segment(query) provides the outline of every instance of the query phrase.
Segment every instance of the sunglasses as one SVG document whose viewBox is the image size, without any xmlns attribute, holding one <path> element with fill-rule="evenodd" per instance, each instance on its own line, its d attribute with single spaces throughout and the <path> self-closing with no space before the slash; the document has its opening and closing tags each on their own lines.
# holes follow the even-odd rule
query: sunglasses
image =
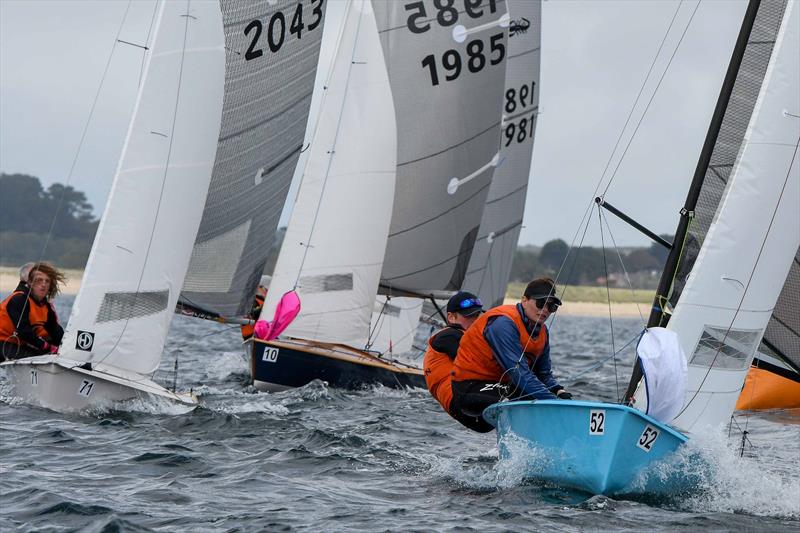
<svg viewBox="0 0 800 533">
<path fill-rule="evenodd" d="M 546 308 L 552 313 L 558 310 L 560 304 L 547 298 L 537 298 L 535 301 L 537 307 L 542 310 Z"/>
<path fill-rule="evenodd" d="M 469 299 L 462 300 L 459 304 L 460 309 L 465 309 L 473 307 L 482 307 L 482 301 L 478 298 L 467 298 Z"/>
</svg>

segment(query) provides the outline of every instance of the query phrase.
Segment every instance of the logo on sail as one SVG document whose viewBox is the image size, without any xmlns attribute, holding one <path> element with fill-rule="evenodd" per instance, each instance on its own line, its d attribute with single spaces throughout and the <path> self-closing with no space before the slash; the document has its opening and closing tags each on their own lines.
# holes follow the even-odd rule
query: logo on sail
<svg viewBox="0 0 800 533">
<path fill-rule="evenodd" d="M 523 34 L 527 32 L 531 25 L 530 21 L 524 17 L 518 20 L 512 20 L 509 26 L 509 36 L 512 37 L 518 34 Z"/>
<path fill-rule="evenodd" d="M 86 351 L 91 351 L 93 345 L 94 339 L 94 333 L 85 331 L 79 331 L 76 340 L 76 349 Z"/>
</svg>

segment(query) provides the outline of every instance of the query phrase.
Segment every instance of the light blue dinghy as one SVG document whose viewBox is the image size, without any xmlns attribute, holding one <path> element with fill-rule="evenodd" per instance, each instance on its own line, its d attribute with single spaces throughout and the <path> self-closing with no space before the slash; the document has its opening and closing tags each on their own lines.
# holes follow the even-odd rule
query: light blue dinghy
<svg viewBox="0 0 800 533">
<path fill-rule="evenodd" d="M 526 462 L 526 476 L 561 486 L 579 489 L 594 494 L 610 495 L 640 493 L 651 495 L 679 493 L 691 487 L 692 481 L 676 471 L 672 475 L 667 467 L 656 473 L 660 464 L 666 464 L 670 458 L 687 440 L 686 436 L 635 409 L 623 405 L 582 401 L 542 400 L 538 401 L 508 401 L 489 406 L 483 413 L 484 418 L 496 427 L 501 460 L 513 459 L 517 452 L 536 459 Z"/>
</svg>

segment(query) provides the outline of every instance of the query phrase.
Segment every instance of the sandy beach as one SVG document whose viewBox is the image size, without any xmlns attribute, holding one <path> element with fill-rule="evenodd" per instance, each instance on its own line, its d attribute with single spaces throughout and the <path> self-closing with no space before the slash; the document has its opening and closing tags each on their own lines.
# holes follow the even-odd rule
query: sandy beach
<svg viewBox="0 0 800 533">
<path fill-rule="evenodd" d="M 608 304 L 604 303 L 576 302 L 566 301 L 559 310 L 561 314 L 577 316 L 603 317 L 608 316 Z M 612 303 L 612 316 L 617 317 L 629 318 L 648 317 L 650 305 L 631 303 Z M 0 292 L 6 294 L 14 290 L 18 282 L 18 269 L 11 267 L 0 267 Z M 68 279 L 66 286 L 62 288 L 61 295 L 75 295 L 79 290 L 83 274 L 83 270 L 65 269 L 64 272 Z M 504 301 L 507 305 L 518 301 L 508 298 Z"/>
<path fill-rule="evenodd" d="M 7 294 L 15 289 L 19 281 L 19 277 L 18 268 L 12 267 L 0 267 L 0 292 Z M 79 290 L 83 274 L 83 270 L 69 269 L 65 269 L 61 271 L 67 276 L 67 283 L 61 290 L 61 294 L 68 295 L 75 295 Z"/>
</svg>

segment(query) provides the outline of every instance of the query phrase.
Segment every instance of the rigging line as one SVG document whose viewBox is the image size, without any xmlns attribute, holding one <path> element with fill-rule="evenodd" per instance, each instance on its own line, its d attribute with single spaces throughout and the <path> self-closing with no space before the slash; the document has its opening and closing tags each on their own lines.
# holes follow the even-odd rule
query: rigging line
<svg viewBox="0 0 800 533">
<path fill-rule="evenodd" d="M 598 204 L 597 208 L 600 228 L 601 244 L 602 254 L 606 280 L 605 281 L 608 305 L 611 342 L 612 346 L 612 353 L 615 352 L 615 341 L 613 323 L 609 282 L 609 274 L 604 241 L 604 236 L 602 214 L 602 210 Z M 616 358 L 614 358 L 614 366 L 615 388 L 617 399 L 617 403 L 621 403 L 619 392 L 619 380 L 616 362 Z"/>
<path fill-rule="evenodd" d="M 760 247 L 757 257 L 753 264 L 750 275 L 739 302 L 719 347 L 717 348 L 713 358 L 695 392 L 675 418 L 679 417 L 691 404 L 698 395 L 709 375 L 718 356 L 721 352 L 727 338 L 738 316 L 760 260 L 775 220 L 777 212 L 786 189 L 787 184 L 791 176 L 791 172 L 800 147 L 800 136 L 795 146 L 795 149 L 792 159 L 789 165 L 781 192 L 773 210 L 771 218 Z"/>
<path fill-rule="evenodd" d="M 571 280 L 577 266 L 583 243 L 584 243 L 589 224 L 591 219 L 584 217 L 585 222 L 583 234 L 578 247 L 578 251 L 569 272 L 566 277 L 567 281 L 562 289 L 560 299 L 564 299 L 569 280 Z M 573 247 L 571 246 L 558 271 L 554 280 L 556 286 L 566 263 L 572 251 Z M 551 324 L 554 328 L 558 318 L 557 313 L 553 318 Z M 575 239 L 578 237 L 576 232 Z"/>
<path fill-rule="evenodd" d="M 38 262 L 42 261 L 50 241 L 60 212 L 64 202 L 64 197 L 67 189 L 71 181 L 88 132 L 88 130 L 97 107 L 98 100 L 106 79 L 115 52 L 117 48 L 118 41 L 127 18 L 133 0 L 129 0 L 116 34 L 107 60 L 102 74 L 100 82 L 91 105 L 89 113 L 83 127 L 79 142 L 65 181 L 59 195 L 49 228 L 40 252 Z"/>
<path fill-rule="evenodd" d="M 681 6 L 679 2 L 662 40 L 639 90 L 638 94 L 630 110 L 627 118 L 622 128 L 609 158 L 585 210 L 580 223 L 570 244 L 569 252 L 565 258 L 565 263 L 574 245 L 581 228 L 584 222 L 590 215 L 594 201 L 601 186 L 619 145 L 641 97 L 655 65 L 673 26 Z M 558 281 L 558 274 L 555 280 Z M 560 275 L 561 269 L 558 270 Z"/>
<path fill-rule="evenodd" d="M 146 45 L 150 44 L 150 39 L 154 25 L 156 16 L 158 9 L 158 3 L 154 1 L 153 7 L 153 11 L 145 42 Z M 147 55 L 147 47 L 142 54 L 142 59 L 141 63 L 140 68 L 139 78 L 137 86 L 141 87 L 142 79 L 143 79 L 145 62 Z"/>
<path fill-rule="evenodd" d="M 635 289 L 633 288 L 631 280 L 619 250 L 620 249 L 616 242 L 608 220 L 608 217 L 604 217 L 607 229 L 617 254 L 619 261 L 624 273 L 634 300 L 635 302 Z M 643 326 L 646 326 L 646 322 L 641 311 L 639 303 L 637 301 L 636 306 Z"/>
<path fill-rule="evenodd" d="M 633 132 L 630 137 L 626 146 L 616 165 L 608 182 L 603 192 L 603 196 L 607 193 L 623 161 L 625 156 L 633 141 L 637 132 L 641 125 L 668 71 L 671 64 L 675 57 L 697 11 L 702 0 L 698 1 L 670 58 L 652 94 L 641 115 Z"/>
<path fill-rule="evenodd" d="M 577 378 L 581 377 L 591 371 L 601 367 L 607 361 L 613 357 L 616 361 L 616 356 L 618 355 L 635 341 L 641 338 L 642 335 L 645 330 L 644 329 L 635 335 L 624 345 L 618 350 L 607 356 L 603 359 L 589 366 L 585 369 L 577 374 L 574 375 L 569 378 L 571 380 L 570 387 L 574 386 L 577 382 Z"/>
<path fill-rule="evenodd" d="M 642 83 L 633 105 L 631 107 L 625 122 L 621 129 L 618 137 L 596 187 L 594 196 L 595 196 L 603 181 L 609 168 L 635 110 L 644 92 L 645 88 L 672 28 L 679 12 L 682 6 L 682 1 L 679 1 L 675 11 L 666 31 L 665 32 L 657 51 L 654 56 L 647 73 Z"/>
<path fill-rule="evenodd" d="M 297 276 L 293 286 L 293 290 L 297 290 L 304 264 L 307 258 L 308 251 L 311 247 L 311 240 L 314 233 L 328 181 L 337 143 L 341 129 L 342 119 L 345 107 L 345 103 L 350 95 L 348 88 L 355 62 L 356 51 L 360 33 L 361 24 L 364 16 L 364 11 L 361 11 L 358 17 L 358 21 L 353 36 L 353 42 L 350 60 L 346 78 L 343 84 L 344 96 L 343 96 L 331 149 L 328 152 L 328 159 L 325 174 L 316 208 L 309 232 L 304 246 L 304 250 L 298 270 Z M 348 3 L 347 7 L 344 14 L 344 24 L 342 24 L 342 32 L 347 25 L 346 23 L 352 3 Z M 336 62 L 336 57 L 334 57 L 329 75 L 333 75 L 333 69 Z M 324 105 L 324 100 L 320 105 Z M 301 191 L 297 191 L 299 196 Z M 300 188 L 302 191 L 302 182 Z"/>
<path fill-rule="evenodd" d="M 186 0 L 186 12 L 183 37 L 174 106 L 166 157 L 160 192 L 155 209 L 155 215 L 151 229 L 151 234 L 144 255 L 144 260 L 136 287 L 137 299 L 139 293 L 155 235 L 155 231 L 161 211 L 161 204 L 163 199 L 170 167 L 172 152 L 183 78 L 183 72 L 188 36 L 189 21 L 194 19 L 189 13 L 192 0 Z M 128 318 L 114 344 L 108 351 L 97 363 L 101 363 L 113 353 L 121 342 L 131 318 Z"/>
</svg>

